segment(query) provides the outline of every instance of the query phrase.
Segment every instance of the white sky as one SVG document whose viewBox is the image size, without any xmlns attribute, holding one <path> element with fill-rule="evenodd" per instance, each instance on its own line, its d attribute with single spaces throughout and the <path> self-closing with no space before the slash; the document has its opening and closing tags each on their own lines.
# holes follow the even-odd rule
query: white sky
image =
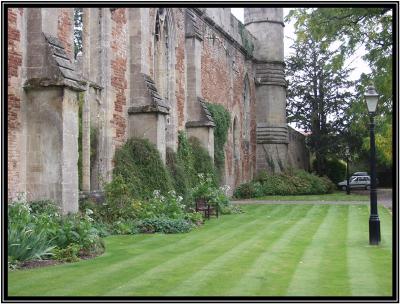
<svg viewBox="0 0 400 304">
<path fill-rule="evenodd" d="M 362 47 L 356 51 L 353 56 L 346 61 L 351 68 L 355 68 L 353 72 L 350 75 L 351 80 L 356 80 L 360 78 L 361 73 L 370 73 L 371 71 L 369 67 L 366 63 L 361 57 L 365 54 L 365 49 Z M 292 41 L 291 39 L 295 39 L 294 28 L 293 22 L 285 24 L 284 33 L 285 37 L 284 44 L 284 51 L 285 57 L 289 55 L 291 51 L 290 48 Z M 244 22 L 244 8 L 231 8 L 232 13 L 236 18 L 242 22 Z M 292 8 L 283 8 L 285 17 Z"/>
</svg>

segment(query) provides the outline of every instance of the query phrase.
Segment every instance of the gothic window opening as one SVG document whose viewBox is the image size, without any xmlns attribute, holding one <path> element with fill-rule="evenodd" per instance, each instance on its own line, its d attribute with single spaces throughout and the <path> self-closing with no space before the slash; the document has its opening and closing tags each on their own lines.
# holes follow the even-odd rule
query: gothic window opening
<svg viewBox="0 0 400 304">
<path fill-rule="evenodd" d="M 243 137 L 244 141 L 249 141 L 250 139 L 250 86 L 248 76 L 247 78 L 247 74 L 244 81 L 243 98 Z"/>
<path fill-rule="evenodd" d="M 78 54 L 81 54 L 83 49 L 82 41 L 83 31 L 83 8 L 74 8 L 74 58 L 77 59 Z"/>
<path fill-rule="evenodd" d="M 235 117 L 233 123 L 233 146 L 234 158 L 235 160 L 239 160 L 240 159 L 239 144 L 239 130 L 238 126 L 237 117 Z"/>
<path fill-rule="evenodd" d="M 157 13 L 155 26 L 154 43 L 154 76 L 158 91 L 161 96 L 166 100 L 168 100 L 169 90 L 168 82 L 169 76 L 169 65 L 170 61 L 169 42 L 169 32 L 167 18 L 166 13 L 166 9 L 160 8 Z"/>
<path fill-rule="evenodd" d="M 174 95 L 174 89 L 175 77 L 173 60 L 174 56 L 174 31 L 172 19 L 172 10 L 164 8 L 158 8 L 156 15 L 154 33 L 154 80 L 159 94 L 170 107 L 170 114 L 166 116 L 166 145 L 174 150 L 177 148 L 176 124 L 176 103 Z"/>
</svg>

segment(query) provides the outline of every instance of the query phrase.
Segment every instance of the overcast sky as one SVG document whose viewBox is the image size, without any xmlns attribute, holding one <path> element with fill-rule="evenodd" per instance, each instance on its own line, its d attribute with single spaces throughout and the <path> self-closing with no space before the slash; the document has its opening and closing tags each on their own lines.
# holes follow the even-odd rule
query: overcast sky
<svg viewBox="0 0 400 304">
<path fill-rule="evenodd" d="M 356 80 L 360 78 L 361 73 L 370 73 L 371 71 L 365 61 L 363 61 L 361 57 L 365 54 L 365 50 L 362 47 L 356 51 L 354 55 L 346 61 L 350 67 L 356 69 L 350 74 L 351 80 Z M 289 55 L 291 51 L 290 48 L 292 41 L 295 37 L 293 23 L 285 23 L 284 33 L 285 37 L 284 44 L 284 51 L 285 57 Z M 244 22 L 244 8 L 232 8 L 232 13 L 236 18 L 242 22 Z M 285 17 L 292 8 L 283 8 Z"/>
</svg>

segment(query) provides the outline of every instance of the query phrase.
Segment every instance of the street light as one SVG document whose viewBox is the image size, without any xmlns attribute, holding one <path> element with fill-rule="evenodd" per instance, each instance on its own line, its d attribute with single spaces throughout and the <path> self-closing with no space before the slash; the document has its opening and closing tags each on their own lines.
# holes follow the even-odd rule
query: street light
<svg viewBox="0 0 400 304">
<path fill-rule="evenodd" d="M 346 179 L 347 183 L 346 190 L 347 195 L 351 194 L 350 193 L 350 189 L 349 176 L 349 163 L 350 151 L 348 146 L 347 145 L 345 149 L 346 163 Z"/>
<path fill-rule="evenodd" d="M 380 220 L 378 214 L 377 201 L 376 178 L 376 170 L 375 149 L 374 118 L 377 106 L 379 96 L 375 90 L 374 86 L 369 86 L 364 96 L 366 101 L 369 114 L 370 118 L 370 160 L 371 176 L 370 199 L 370 205 L 369 232 L 369 239 L 370 245 L 379 245 L 381 239 L 380 234 Z"/>
</svg>

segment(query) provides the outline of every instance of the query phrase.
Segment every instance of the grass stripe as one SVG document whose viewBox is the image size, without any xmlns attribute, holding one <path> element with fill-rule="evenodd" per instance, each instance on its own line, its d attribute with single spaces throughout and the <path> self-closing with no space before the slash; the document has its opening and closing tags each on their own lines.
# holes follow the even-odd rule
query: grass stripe
<svg viewBox="0 0 400 304">
<path fill-rule="evenodd" d="M 265 217 L 257 221 L 257 225 L 248 226 L 244 225 L 238 225 L 229 232 L 230 237 L 226 234 L 215 242 L 204 243 L 206 244 L 193 250 L 186 251 L 179 255 L 167 260 L 163 263 L 157 265 L 149 269 L 144 273 L 114 290 L 110 294 L 133 294 L 135 290 L 148 290 L 150 294 L 154 293 L 154 286 L 158 286 L 161 279 L 164 288 L 156 287 L 157 294 L 164 295 L 169 289 L 168 285 L 175 285 L 179 282 L 178 273 L 181 268 L 180 281 L 184 277 L 189 276 L 198 269 L 200 269 L 205 265 L 209 265 L 210 261 L 222 256 L 228 251 L 232 250 L 243 242 L 243 238 L 246 239 L 254 238 L 254 234 L 265 225 Z M 274 208 L 266 217 L 275 217 L 279 218 L 284 215 L 295 211 L 290 208 L 278 209 Z M 186 272 L 185 269 L 191 269 L 191 272 Z M 189 246 L 189 249 L 194 246 Z"/>
<path fill-rule="evenodd" d="M 64 278 L 54 278 L 54 287 L 43 294 L 47 295 L 61 294 L 64 295 L 86 295 L 88 291 L 94 288 L 103 294 L 119 285 L 120 283 L 119 277 L 132 276 L 137 276 L 138 273 L 142 274 L 152 269 L 161 265 L 172 258 L 179 264 L 181 257 L 178 252 L 184 251 L 184 254 L 189 257 L 204 251 L 203 249 L 199 252 L 198 247 L 203 248 L 206 243 L 216 246 L 220 242 L 225 239 L 229 241 L 235 237 L 235 233 L 231 231 L 222 235 L 219 233 L 204 235 L 201 230 L 194 231 L 191 238 L 187 238 L 190 233 L 186 235 L 164 235 L 164 237 L 171 239 L 169 245 L 158 248 L 136 248 L 137 255 L 133 252 L 125 251 L 125 255 L 121 258 L 121 252 L 112 249 L 112 255 L 119 255 L 119 262 L 111 264 L 101 262 L 101 269 L 98 268 L 85 275 L 85 280 L 77 281 L 75 271 L 64 274 Z M 247 229 L 252 226 L 257 227 L 264 222 L 260 208 L 253 208 L 253 213 L 236 216 L 237 221 L 228 216 L 221 218 L 221 221 L 227 220 L 231 223 L 224 228 L 232 229 L 237 226 L 237 223 L 244 222 L 243 227 Z M 284 213 L 291 208 L 285 205 L 283 208 L 266 208 L 273 213 Z M 223 224 L 215 220 L 209 223 L 214 225 Z M 81 269 L 76 270 L 83 273 L 82 265 L 80 265 Z M 68 284 L 61 283 L 68 279 Z M 131 246 L 136 247 L 133 242 Z M 99 275 L 100 270 L 102 275 Z M 127 252 L 131 254 L 126 255 Z"/>
<path fill-rule="evenodd" d="M 381 246 L 369 246 L 368 226 L 369 210 L 368 206 L 350 206 L 349 215 L 349 220 L 347 262 L 350 273 L 351 273 L 350 280 L 351 295 L 358 296 L 367 296 L 390 295 L 391 289 L 391 280 L 390 276 L 391 268 L 391 262 L 380 260 L 376 260 L 378 256 L 382 256 L 386 259 L 391 260 L 391 254 L 386 254 L 381 250 Z M 386 243 L 385 247 L 391 242 L 385 239 L 383 243 Z M 383 225 L 384 233 L 386 235 L 386 225 Z M 381 270 L 373 265 L 376 263 Z M 389 253 L 388 249 L 386 252 Z M 384 265 L 387 267 L 382 267 Z"/>
<path fill-rule="evenodd" d="M 369 205 L 320 205 L 314 204 L 300 205 L 245 205 L 246 214 L 224 216 L 218 220 L 208 221 L 203 227 L 187 234 L 118 236 L 106 238 L 107 253 L 95 259 L 54 267 L 48 267 L 26 271 L 11 271 L 8 282 L 10 295 L 124 295 L 252 295 L 275 296 L 297 294 L 300 288 L 307 295 L 390 295 L 392 283 L 391 272 L 392 252 L 391 213 L 384 208 L 379 208 L 381 221 L 382 241 L 380 246 L 368 246 L 368 225 Z"/>
<path fill-rule="evenodd" d="M 346 257 L 346 245 L 348 206 L 331 205 L 329 209 L 327 216 L 315 234 L 311 242 L 300 261 L 287 291 L 287 295 L 292 296 L 326 296 L 349 295 L 348 278 L 348 273 L 346 265 L 343 261 Z"/>
<path fill-rule="evenodd" d="M 290 282 L 292 275 L 296 268 L 298 261 L 301 257 L 311 238 L 325 217 L 327 209 L 319 205 L 310 205 L 312 207 L 307 215 L 301 218 L 301 220 L 294 223 L 292 227 L 267 250 L 256 259 L 253 264 L 241 277 L 235 286 L 225 293 L 232 295 L 270 295 L 275 296 L 284 294 Z"/>
<path fill-rule="evenodd" d="M 310 208 L 304 206 L 300 209 L 294 208 L 282 217 L 271 216 L 270 220 L 266 222 L 263 229 L 258 231 L 249 238 L 239 242 L 236 246 L 225 252 L 213 260 L 205 264 L 202 268 L 195 272 L 187 278 L 178 286 L 171 288 L 167 295 L 201 295 L 206 289 L 208 295 L 220 295 L 224 285 L 230 286 L 232 283 L 231 279 L 234 278 L 234 282 L 240 273 L 235 274 L 235 267 L 238 263 L 242 266 L 238 269 L 236 268 L 239 272 L 254 260 L 254 256 L 259 255 L 269 244 L 264 240 L 267 238 L 279 238 L 293 225 L 293 221 L 299 220 L 301 217 L 306 215 Z M 217 286 L 213 286 L 211 282 L 218 282 Z M 238 228 L 240 234 L 241 227 Z"/>
<path fill-rule="evenodd" d="M 14 289 L 9 291 L 20 293 L 27 293 L 32 283 L 29 276 L 24 273 L 34 273 L 37 280 L 47 280 L 53 283 L 52 285 L 56 287 L 66 288 L 66 285 L 70 289 L 77 285 L 83 285 L 76 281 L 76 274 L 82 267 L 86 270 L 85 274 L 90 273 L 93 275 L 87 275 L 88 282 L 97 277 L 96 272 L 100 265 L 107 268 L 112 267 L 116 272 L 127 267 L 132 256 L 138 259 L 141 254 L 143 259 L 148 259 L 150 255 L 156 256 L 172 250 L 176 250 L 188 243 L 192 244 L 198 242 L 200 247 L 203 243 L 213 242 L 213 240 L 221 237 L 217 230 L 231 229 L 243 222 L 247 225 L 252 221 L 260 217 L 260 209 L 267 211 L 279 212 L 291 208 L 288 206 L 276 209 L 272 207 L 266 209 L 261 206 L 255 206 L 250 214 L 246 214 L 246 216 L 238 216 L 234 218 L 227 216 L 222 218 L 222 221 L 215 220 L 208 222 L 200 228 L 188 234 L 168 235 L 159 234 L 149 235 L 140 235 L 139 237 L 146 240 L 145 242 L 134 242 L 139 236 L 125 236 L 133 242 L 127 242 L 126 239 L 119 241 L 120 237 L 116 236 L 106 238 L 106 253 L 98 258 L 88 261 L 82 261 L 77 263 L 60 265 L 49 268 L 34 269 L 14 272 L 10 274 L 10 282 L 19 277 L 26 278 L 19 282 L 18 289 Z M 45 285 L 39 284 L 38 291 L 47 289 Z M 63 272 L 62 279 L 58 274 L 58 270 Z M 11 288 L 15 284 L 10 284 Z"/>
</svg>

